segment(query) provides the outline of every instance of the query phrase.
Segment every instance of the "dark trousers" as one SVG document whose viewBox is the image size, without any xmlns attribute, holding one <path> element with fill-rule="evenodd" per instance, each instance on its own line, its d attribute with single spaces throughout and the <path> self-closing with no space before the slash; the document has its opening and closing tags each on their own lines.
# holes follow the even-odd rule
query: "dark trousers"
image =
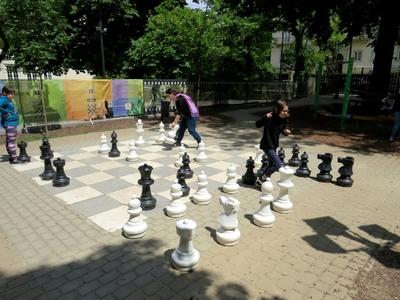
<svg viewBox="0 0 400 300">
<path fill-rule="evenodd" d="M 8 126 L 5 128 L 6 134 L 6 149 L 9 155 L 9 159 L 10 161 L 14 161 L 17 159 L 16 144 L 17 131 L 17 127 L 13 126 Z"/>
<path fill-rule="evenodd" d="M 268 156 L 269 160 L 269 164 L 262 175 L 263 175 L 266 177 L 271 177 L 272 174 L 280 169 L 282 165 L 281 161 L 275 149 L 268 149 L 263 152 Z"/>
<path fill-rule="evenodd" d="M 184 136 L 186 130 L 187 128 L 190 134 L 197 142 L 198 143 L 200 143 L 202 138 L 201 138 L 200 134 L 196 131 L 196 123 L 198 118 L 190 117 L 182 117 L 181 122 L 180 120 L 179 128 L 176 134 L 176 140 L 177 142 L 181 142 Z"/>
</svg>

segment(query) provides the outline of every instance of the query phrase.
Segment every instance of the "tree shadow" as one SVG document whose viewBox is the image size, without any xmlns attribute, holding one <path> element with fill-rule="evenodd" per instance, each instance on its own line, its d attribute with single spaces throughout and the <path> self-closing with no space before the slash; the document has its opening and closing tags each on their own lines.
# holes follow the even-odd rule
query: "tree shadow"
<svg viewBox="0 0 400 300">
<path fill-rule="evenodd" d="M 170 259 L 173 249 L 160 253 L 160 249 L 163 245 L 162 241 L 155 239 L 145 240 L 128 240 L 119 245 L 108 246 L 97 249 L 82 259 L 55 266 L 43 265 L 21 274 L 11 276 L 6 274 L 0 274 L 0 299 L 4 300 L 9 299 L 98 299 L 106 297 L 120 299 L 146 299 L 155 296 L 172 298 L 177 297 L 181 299 L 215 299 L 216 296 L 210 296 L 208 290 L 214 280 L 212 273 L 196 269 L 191 272 L 181 272 L 174 269 L 170 266 Z M 216 287 L 217 293 L 223 295 L 223 299 L 250 299 L 246 287 L 236 283 L 228 282 L 220 286 Z"/>
<path fill-rule="evenodd" d="M 373 237 L 381 239 L 386 241 L 383 246 L 375 242 L 369 240 L 350 230 L 347 226 L 328 216 L 303 220 L 314 230 L 315 234 L 303 237 L 303 239 L 311 246 L 317 250 L 334 254 L 341 254 L 362 251 L 369 254 L 386 267 L 400 269 L 400 251 L 394 247 L 400 241 L 400 237 L 397 235 L 376 224 L 366 225 L 359 226 L 359 228 Z M 329 236 L 341 236 L 357 242 L 361 244 L 359 248 L 347 250 L 342 247 Z"/>
</svg>

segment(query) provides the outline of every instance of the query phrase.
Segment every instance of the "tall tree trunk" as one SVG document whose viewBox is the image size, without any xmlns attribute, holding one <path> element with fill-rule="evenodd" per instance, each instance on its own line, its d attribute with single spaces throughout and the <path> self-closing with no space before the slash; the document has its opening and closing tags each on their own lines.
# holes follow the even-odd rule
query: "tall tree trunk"
<svg viewBox="0 0 400 300">
<path fill-rule="evenodd" d="M 399 34 L 399 19 L 397 13 L 398 13 L 393 7 L 388 5 L 386 9 L 383 12 L 381 18 L 378 35 L 377 42 L 374 49 L 375 53 L 374 64 L 369 90 L 372 93 L 382 96 L 387 94 L 389 89 L 391 70 L 394 47 Z"/>
<path fill-rule="evenodd" d="M 299 79 L 301 74 L 305 69 L 305 64 L 304 47 L 303 43 L 304 37 L 304 31 L 305 30 L 301 29 L 300 30 L 296 30 L 294 33 L 295 37 L 295 62 L 294 79 L 297 80 Z"/>
</svg>

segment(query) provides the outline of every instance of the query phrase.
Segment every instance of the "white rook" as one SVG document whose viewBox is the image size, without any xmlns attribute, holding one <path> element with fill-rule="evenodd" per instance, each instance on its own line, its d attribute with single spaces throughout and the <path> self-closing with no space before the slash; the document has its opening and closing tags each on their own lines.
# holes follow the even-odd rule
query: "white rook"
<svg viewBox="0 0 400 300">
<path fill-rule="evenodd" d="M 174 268 L 178 270 L 187 272 L 192 270 L 197 267 L 199 261 L 200 255 L 198 251 L 193 247 L 193 238 L 195 234 L 197 225 L 193 220 L 186 219 L 177 221 L 176 225 L 176 229 L 177 233 L 180 237 L 179 245 L 173 252 L 171 256 L 171 263 Z"/>
</svg>

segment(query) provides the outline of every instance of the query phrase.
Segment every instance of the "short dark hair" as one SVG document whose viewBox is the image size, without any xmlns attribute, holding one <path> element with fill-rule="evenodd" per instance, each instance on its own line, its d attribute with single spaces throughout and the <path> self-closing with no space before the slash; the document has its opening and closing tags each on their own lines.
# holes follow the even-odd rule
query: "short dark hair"
<svg viewBox="0 0 400 300">
<path fill-rule="evenodd" d="M 2 94 L 4 95 L 15 94 L 15 90 L 13 88 L 6 86 L 5 85 L 2 89 Z"/>
<path fill-rule="evenodd" d="M 168 95 L 172 94 L 175 95 L 179 94 L 179 93 L 176 89 L 170 88 L 169 87 L 166 91 L 167 96 Z"/>
</svg>

